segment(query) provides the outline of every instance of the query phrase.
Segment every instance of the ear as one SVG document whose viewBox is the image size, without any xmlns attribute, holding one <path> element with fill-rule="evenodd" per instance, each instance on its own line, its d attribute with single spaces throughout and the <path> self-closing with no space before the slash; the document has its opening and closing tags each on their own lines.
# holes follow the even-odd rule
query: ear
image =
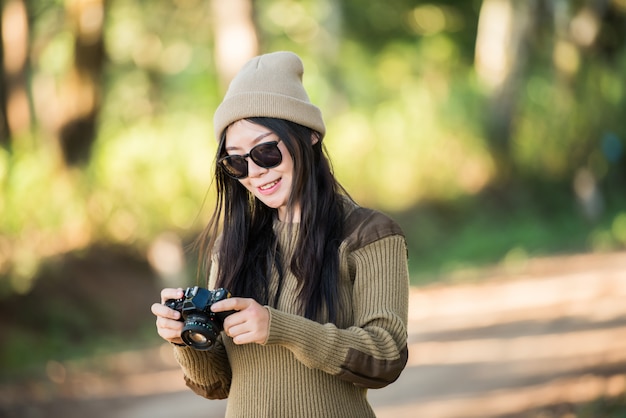
<svg viewBox="0 0 626 418">
<path fill-rule="evenodd" d="M 315 145 L 316 144 L 320 141 L 320 137 L 319 133 L 315 132 L 314 131 L 311 135 L 311 145 Z"/>
</svg>

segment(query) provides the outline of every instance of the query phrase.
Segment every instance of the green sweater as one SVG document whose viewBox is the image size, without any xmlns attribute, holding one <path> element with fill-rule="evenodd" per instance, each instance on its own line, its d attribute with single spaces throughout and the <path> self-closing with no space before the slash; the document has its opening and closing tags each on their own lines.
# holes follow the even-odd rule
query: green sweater
<svg viewBox="0 0 626 418">
<path fill-rule="evenodd" d="M 269 336 L 264 344 L 235 345 L 224 333 L 210 351 L 199 351 L 186 347 L 175 347 L 175 356 L 183 371 L 187 385 L 196 393 L 210 399 L 228 398 L 226 417 L 288 417 L 361 418 L 375 416 L 366 398 L 367 388 L 381 388 L 396 380 L 405 366 L 408 355 L 407 346 L 408 282 L 407 253 L 405 239 L 398 225 L 380 212 L 356 207 L 347 218 L 345 239 L 340 246 L 339 313 L 336 323 L 321 324 L 297 315 L 297 279 L 287 271 L 284 276 L 282 292 L 276 306 L 266 307 L 270 314 Z M 285 258 L 284 266 L 293 252 L 297 225 L 293 228 L 276 221 L 274 229 Z M 215 266 L 208 283 L 212 287 L 215 283 Z"/>
</svg>

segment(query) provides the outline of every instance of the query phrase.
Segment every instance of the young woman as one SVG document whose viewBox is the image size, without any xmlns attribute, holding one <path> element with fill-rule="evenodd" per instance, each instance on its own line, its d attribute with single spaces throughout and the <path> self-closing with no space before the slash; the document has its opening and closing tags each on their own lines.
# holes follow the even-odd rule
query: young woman
<svg viewBox="0 0 626 418">
<path fill-rule="evenodd" d="M 152 305 L 159 335 L 173 344 L 175 356 L 182 369 L 186 383 L 195 392 L 210 399 L 228 398 L 227 417 L 374 417 L 366 396 L 367 388 L 381 388 L 395 381 L 406 366 L 408 293 L 407 251 L 404 235 L 396 223 L 382 213 L 357 206 L 334 178 L 322 142 L 326 131 L 320 110 L 311 103 L 302 84 L 303 64 L 297 55 L 289 52 L 276 52 L 251 59 L 234 79 L 214 118 L 215 132 L 219 141 L 215 173 L 218 201 L 213 217 L 200 239 L 208 289 L 224 287 L 234 296 L 211 305 L 214 312 L 237 311 L 224 319 L 224 331 L 210 350 L 202 351 L 182 345 L 180 313 L 162 304 Z M 161 294 L 162 302 L 183 297 L 183 289 L 164 289 Z"/>
</svg>

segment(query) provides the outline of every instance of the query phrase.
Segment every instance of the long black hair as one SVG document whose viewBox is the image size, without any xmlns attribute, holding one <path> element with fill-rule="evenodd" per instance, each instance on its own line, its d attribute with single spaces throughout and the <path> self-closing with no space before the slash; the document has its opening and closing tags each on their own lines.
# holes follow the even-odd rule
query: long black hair
<svg viewBox="0 0 626 418">
<path fill-rule="evenodd" d="M 227 176 L 219 166 L 215 163 L 215 182 L 217 190 L 217 204 L 211 220 L 199 238 L 201 270 L 208 278 L 210 263 L 217 237 L 221 233 L 221 240 L 217 246 L 218 266 L 217 286 L 227 288 L 235 296 L 254 298 L 258 303 L 273 305 L 279 295 L 270 295 L 270 277 L 274 268 L 281 279 L 287 266 L 300 282 L 299 299 L 303 316 L 313 320 L 334 322 L 337 317 L 337 282 L 339 275 L 338 249 L 342 239 L 344 219 L 343 201 L 347 193 L 335 178 L 321 138 L 317 132 L 296 123 L 280 119 L 255 117 L 245 119 L 252 123 L 266 127 L 277 135 L 284 144 L 294 161 L 292 188 L 288 202 L 288 217 L 292 214 L 291 209 L 297 205 L 300 209 L 300 222 L 295 251 L 289 266 L 281 265 L 280 249 L 272 227 L 278 211 L 263 204 L 238 181 Z M 225 155 L 225 132 L 223 132 L 216 156 L 216 160 Z"/>
</svg>

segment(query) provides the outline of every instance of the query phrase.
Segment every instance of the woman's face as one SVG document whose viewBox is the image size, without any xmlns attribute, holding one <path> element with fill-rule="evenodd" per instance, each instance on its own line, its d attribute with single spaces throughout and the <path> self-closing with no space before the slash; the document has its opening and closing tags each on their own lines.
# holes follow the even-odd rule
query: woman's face
<svg viewBox="0 0 626 418">
<path fill-rule="evenodd" d="M 278 141 L 278 147 L 282 154 L 282 161 L 278 166 L 271 168 L 263 168 L 259 166 L 249 157 L 247 158 L 248 166 L 248 176 L 238 181 L 263 203 L 269 207 L 277 209 L 280 221 L 287 221 L 287 206 L 292 189 L 293 171 L 293 160 L 286 147 L 274 132 L 264 127 L 245 120 L 238 120 L 226 129 L 225 149 L 228 155 L 245 155 L 256 145 L 267 142 Z M 299 208 L 293 208 L 293 217 L 290 221 L 298 222 L 300 214 Z"/>
</svg>

